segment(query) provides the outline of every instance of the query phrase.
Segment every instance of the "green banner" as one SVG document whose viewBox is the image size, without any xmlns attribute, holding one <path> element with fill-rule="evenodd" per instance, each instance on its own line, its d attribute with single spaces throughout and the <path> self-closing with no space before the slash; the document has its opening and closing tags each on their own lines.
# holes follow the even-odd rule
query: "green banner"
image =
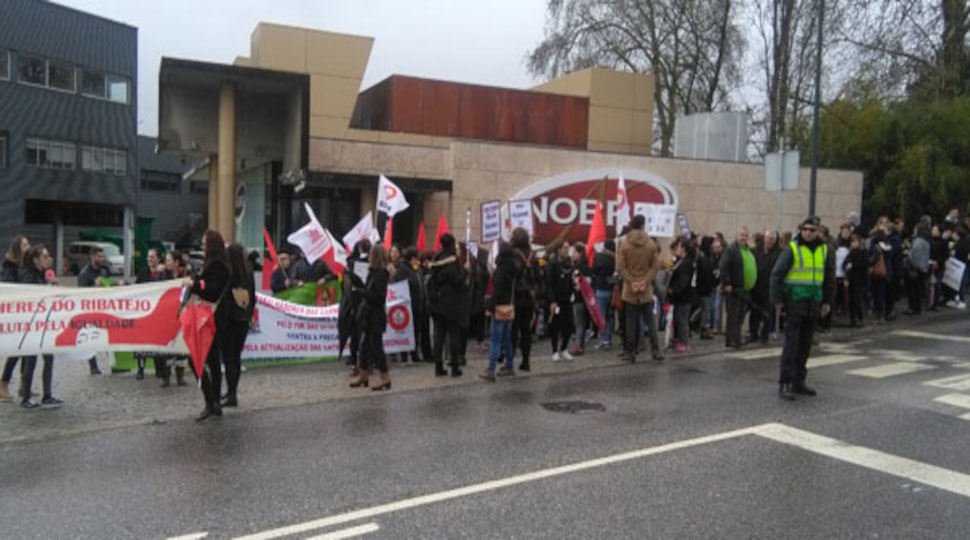
<svg viewBox="0 0 970 540">
<path fill-rule="evenodd" d="M 313 282 L 283 290 L 273 295 L 277 298 L 296 304 L 314 306 L 324 306 L 336 304 L 340 302 L 342 292 L 339 279 L 333 279 L 327 281 L 322 285 Z"/>
</svg>

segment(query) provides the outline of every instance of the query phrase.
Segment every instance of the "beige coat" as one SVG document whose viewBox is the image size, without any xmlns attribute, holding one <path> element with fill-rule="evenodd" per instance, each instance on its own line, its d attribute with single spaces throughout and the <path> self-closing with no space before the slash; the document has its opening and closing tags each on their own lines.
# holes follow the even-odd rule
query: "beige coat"
<svg viewBox="0 0 970 540">
<path fill-rule="evenodd" d="M 658 246 L 643 230 L 633 230 L 626 235 L 622 242 L 618 253 L 617 270 L 623 280 L 622 293 L 622 301 L 633 304 L 643 304 L 653 300 L 653 283 L 660 265 Z M 634 283 L 645 285 L 642 290 L 634 292 Z"/>
</svg>

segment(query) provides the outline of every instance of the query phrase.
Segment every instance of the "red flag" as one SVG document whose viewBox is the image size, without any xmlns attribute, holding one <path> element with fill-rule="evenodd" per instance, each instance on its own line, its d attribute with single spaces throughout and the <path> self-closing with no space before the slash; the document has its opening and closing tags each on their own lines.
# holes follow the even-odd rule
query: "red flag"
<svg viewBox="0 0 970 540">
<path fill-rule="evenodd" d="M 214 340 L 215 332 L 214 314 L 211 303 L 189 303 L 179 316 L 179 320 L 183 338 L 189 350 L 193 369 L 197 377 L 201 378 L 204 369 L 208 352 Z"/>
<path fill-rule="evenodd" d="M 434 248 L 435 251 L 439 251 L 441 248 L 441 244 L 440 239 L 443 234 L 450 232 L 449 229 L 445 214 L 443 213 L 440 217 L 437 226 Z"/>
<path fill-rule="evenodd" d="M 262 275 L 262 290 L 271 290 L 271 277 L 278 265 L 278 255 L 267 229 L 264 226 L 264 237 L 270 256 L 270 261 L 264 261 Z"/>
<path fill-rule="evenodd" d="M 388 217 L 384 238 L 384 247 L 386 251 L 390 250 L 392 244 L 393 226 L 393 217 Z"/>
<path fill-rule="evenodd" d="M 586 251 L 590 266 L 592 266 L 595 252 L 594 245 L 600 242 L 605 242 L 607 238 L 605 223 L 603 216 L 602 209 L 600 201 L 597 201 L 595 212 L 587 240 Z"/>
<path fill-rule="evenodd" d="M 416 247 L 419 253 L 419 254 L 424 252 L 427 250 L 426 235 L 423 219 L 420 223 L 417 237 L 416 242 Z"/>
</svg>

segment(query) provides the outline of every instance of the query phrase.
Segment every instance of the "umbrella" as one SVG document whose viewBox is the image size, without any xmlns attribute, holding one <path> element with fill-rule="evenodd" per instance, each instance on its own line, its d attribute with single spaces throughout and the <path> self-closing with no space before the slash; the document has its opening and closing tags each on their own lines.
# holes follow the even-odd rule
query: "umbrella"
<svg viewBox="0 0 970 540">
<path fill-rule="evenodd" d="M 192 361 L 192 366 L 198 378 L 201 378 L 206 358 L 215 336 L 214 312 L 211 304 L 205 303 L 189 303 L 179 316 L 183 338 L 189 350 Z"/>
<path fill-rule="evenodd" d="M 597 304 L 595 294 L 586 277 L 581 274 L 577 276 L 577 283 L 579 287 L 582 298 L 587 308 L 591 320 L 596 326 L 601 333 L 606 325 L 604 317 Z"/>
</svg>

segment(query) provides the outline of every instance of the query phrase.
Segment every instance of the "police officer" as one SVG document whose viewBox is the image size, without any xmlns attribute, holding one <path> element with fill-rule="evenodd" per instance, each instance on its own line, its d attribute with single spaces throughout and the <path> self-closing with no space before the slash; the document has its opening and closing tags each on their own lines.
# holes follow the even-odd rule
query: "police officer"
<svg viewBox="0 0 970 540">
<path fill-rule="evenodd" d="M 794 400 L 796 394 L 814 396 L 817 392 L 805 384 L 807 372 L 806 363 L 811 350 L 813 335 L 817 319 L 828 314 L 830 307 L 827 299 L 834 297 L 835 280 L 834 253 L 820 238 L 817 218 L 810 217 L 801 224 L 798 237 L 793 239 L 780 255 L 771 273 L 770 286 L 770 296 L 774 305 L 785 309 L 785 340 L 780 362 L 779 397 L 786 400 Z"/>
</svg>

